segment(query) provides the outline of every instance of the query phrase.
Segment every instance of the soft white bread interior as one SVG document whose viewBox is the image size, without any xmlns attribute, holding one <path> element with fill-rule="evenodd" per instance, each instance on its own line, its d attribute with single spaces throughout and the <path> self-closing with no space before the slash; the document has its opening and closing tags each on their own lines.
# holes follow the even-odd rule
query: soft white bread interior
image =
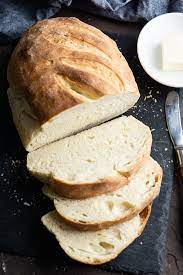
<svg viewBox="0 0 183 275">
<path fill-rule="evenodd" d="M 80 231 L 71 227 L 60 220 L 60 217 L 56 211 L 50 212 L 42 217 L 42 222 L 50 232 L 54 234 L 60 245 L 67 255 L 76 260 L 83 263 L 88 264 L 96 265 L 104 263 L 109 261 L 117 257 L 120 252 L 121 252 L 141 234 L 146 224 L 150 214 L 151 207 L 149 206 L 142 212 L 131 220 L 111 226 L 110 228 L 94 232 L 92 231 Z"/>
<path fill-rule="evenodd" d="M 88 128 L 90 128 L 120 115 L 125 112 L 135 104 L 139 97 L 139 94 L 128 92 L 122 93 L 119 95 L 108 95 L 95 100 L 77 105 L 66 110 L 60 113 L 52 118 L 46 122 L 42 124 L 37 119 L 25 98 L 24 94 L 19 91 L 12 88 L 9 88 L 7 92 L 12 113 L 14 123 L 19 133 L 22 142 L 24 146 L 27 151 L 33 151 L 36 149 L 52 142 L 74 134 Z"/>
<path fill-rule="evenodd" d="M 112 191 L 128 183 L 129 177 L 133 174 L 140 168 L 142 164 L 150 155 L 152 140 L 151 132 L 149 128 L 141 122 L 131 116 L 123 116 L 116 119 L 78 134 L 50 144 L 28 154 L 27 161 L 27 165 L 28 169 L 32 174 L 43 182 L 51 184 L 57 192 L 65 197 L 74 198 L 83 198 L 90 197 Z"/>
<path fill-rule="evenodd" d="M 162 170 L 158 163 L 151 158 L 144 163 L 144 164 L 137 173 L 133 176 L 128 184 L 113 192 L 86 199 L 74 200 L 64 198 L 55 193 L 49 185 L 45 185 L 43 188 L 43 193 L 54 200 L 54 205 L 56 210 L 64 221 L 79 229 L 86 230 L 98 230 L 103 228 L 107 228 L 113 224 L 120 222 L 123 222 L 130 219 L 138 214 L 158 196 L 160 190 L 162 177 Z"/>
</svg>

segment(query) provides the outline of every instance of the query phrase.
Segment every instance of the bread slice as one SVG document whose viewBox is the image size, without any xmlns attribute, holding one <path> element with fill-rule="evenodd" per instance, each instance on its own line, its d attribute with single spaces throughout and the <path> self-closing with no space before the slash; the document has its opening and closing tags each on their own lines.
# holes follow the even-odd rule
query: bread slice
<svg viewBox="0 0 183 275">
<path fill-rule="evenodd" d="M 122 187 L 116 191 L 92 198 L 76 200 L 67 199 L 60 196 L 53 191 L 49 185 L 45 185 L 43 189 L 43 193 L 54 200 L 54 205 L 61 218 L 67 223 L 81 230 L 97 230 L 107 228 L 113 224 L 126 221 L 137 215 L 139 213 L 148 205 L 152 202 L 159 193 L 162 179 L 162 170 L 158 163 L 151 158 L 144 163 L 144 164 L 137 173 L 133 176 L 128 185 Z"/>
<path fill-rule="evenodd" d="M 74 136 L 58 141 L 28 154 L 27 161 L 27 166 L 30 173 L 45 183 L 51 184 L 56 192 L 65 197 L 78 199 L 79 198 L 85 198 L 113 191 L 128 183 L 129 177 L 137 171 L 141 166 L 145 159 L 149 158 L 152 140 L 150 129 L 141 122 L 131 116 L 123 116 L 119 118 L 96 127 L 82 132 Z"/>
<path fill-rule="evenodd" d="M 114 225 L 109 228 L 94 232 L 92 231 L 80 231 L 71 227 L 60 220 L 60 217 L 56 211 L 50 212 L 42 217 L 42 222 L 50 232 L 54 234 L 60 245 L 67 255 L 73 259 L 86 264 L 97 265 L 107 262 L 117 257 L 120 252 L 121 252 L 135 240 L 142 232 L 148 220 L 151 210 L 151 206 L 147 206 L 140 214 L 136 216 L 132 219 L 128 221 Z"/>
<path fill-rule="evenodd" d="M 42 124 L 38 120 L 32 111 L 32 110 L 21 91 L 16 90 L 15 92 L 13 88 L 9 88 L 7 92 L 12 113 L 14 123 L 17 129 L 20 136 L 22 142 L 24 146 L 27 151 L 33 151 L 43 146 L 52 142 L 74 134 L 102 123 L 118 116 L 124 113 L 134 105 L 137 101 L 139 97 L 139 94 L 132 93 L 127 91 L 118 95 L 112 95 L 104 96 L 96 100 L 84 103 L 68 109 L 62 112 L 55 116 L 50 120 Z"/>
</svg>

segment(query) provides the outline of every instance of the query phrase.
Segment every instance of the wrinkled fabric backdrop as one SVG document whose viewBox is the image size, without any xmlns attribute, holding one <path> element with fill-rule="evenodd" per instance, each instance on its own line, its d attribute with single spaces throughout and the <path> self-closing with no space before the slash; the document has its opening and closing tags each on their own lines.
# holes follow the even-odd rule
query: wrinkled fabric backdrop
<svg viewBox="0 0 183 275">
<path fill-rule="evenodd" d="M 39 20 L 50 17 L 57 13 L 64 6 L 70 6 L 93 13 L 119 20 L 131 21 L 133 22 L 141 20 L 149 20 L 158 15 L 168 12 L 174 12 L 176 11 L 183 12 L 183 0 L 47 0 L 49 1 L 41 0 L 0 0 L 0 43 L 3 44 L 10 42 L 15 39 L 19 37 L 29 26 L 33 24 Z"/>
</svg>

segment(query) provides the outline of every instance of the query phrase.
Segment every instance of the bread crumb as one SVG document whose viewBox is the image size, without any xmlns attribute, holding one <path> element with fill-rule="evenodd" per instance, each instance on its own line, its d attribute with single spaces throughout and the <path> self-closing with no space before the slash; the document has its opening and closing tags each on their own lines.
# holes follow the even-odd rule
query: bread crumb
<svg viewBox="0 0 183 275">
<path fill-rule="evenodd" d="M 32 206 L 27 202 L 22 203 L 27 206 Z"/>
<path fill-rule="evenodd" d="M 147 99 L 152 98 L 152 97 L 151 93 L 150 95 L 146 96 Z"/>
<path fill-rule="evenodd" d="M 6 265 L 4 259 L 2 259 L 2 266 L 1 264 L 2 268 L 2 269 L 4 273 L 5 274 L 7 270 L 6 267 Z"/>
</svg>

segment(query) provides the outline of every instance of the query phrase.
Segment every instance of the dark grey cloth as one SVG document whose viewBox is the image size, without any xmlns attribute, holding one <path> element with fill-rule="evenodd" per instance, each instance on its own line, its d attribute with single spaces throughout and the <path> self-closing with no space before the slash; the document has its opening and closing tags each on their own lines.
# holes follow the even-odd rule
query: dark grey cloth
<svg viewBox="0 0 183 275">
<path fill-rule="evenodd" d="M 56 1 L 52 0 L 51 1 L 39 0 L 33 0 L 29 1 L 25 0 L 0 0 L 0 43 L 7 43 L 20 36 L 29 26 L 42 19 L 51 17 L 52 16 L 59 11 L 62 6 L 63 1 L 65 5 L 69 5 L 71 2 L 71 0 L 60 0 Z"/>
<path fill-rule="evenodd" d="M 158 15 L 168 12 L 176 11 L 183 12 L 183 0 L 84 0 L 48 0 L 50 1 L 42 0 L 33 0 L 29 1 L 25 0 L 0 0 L 0 43 L 7 43 L 20 36 L 29 26 L 42 19 L 51 17 L 55 14 L 61 9 L 63 5 L 69 6 L 70 5 L 76 8 L 80 9 L 85 10 L 92 13 L 101 15 L 112 18 L 117 20 L 134 21 L 145 20 L 149 20 Z"/>
<path fill-rule="evenodd" d="M 166 0 L 86 0 L 81 7 L 81 9 L 83 5 L 85 10 L 87 8 L 86 7 L 90 5 L 90 10 L 95 13 L 115 19 L 135 22 L 136 21 L 143 20 L 141 19 L 149 20 L 158 15 L 165 13 L 169 10 L 170 5 L 170 1 Z M 73 1 L 73 6 L 75 2 L 81 3 L 82 0 L 79 1 Z M 177 2 L 181 2 L 183 1 L 179 1 Z"/>
</svg>

